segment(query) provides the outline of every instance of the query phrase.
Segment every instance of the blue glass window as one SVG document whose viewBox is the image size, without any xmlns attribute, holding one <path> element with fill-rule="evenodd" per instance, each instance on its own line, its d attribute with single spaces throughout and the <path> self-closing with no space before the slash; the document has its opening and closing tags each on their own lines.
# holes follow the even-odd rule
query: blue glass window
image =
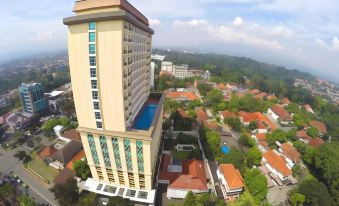
<svg viewBox="0 0 339 206">
<path fill-rule="evenodd" d="M 106 137 L 102 136 L 100 136 L 99 141 L 100 139 L 100 144 L 102 152 L 103 158 L 104 158 L 104 162 L 106 167 L 111 167 L 111 165 L 108 149 L 107 144 Z"/>
<path fill-rule="evenodd" d="M 90 71 L 90 76 L 94 78 L 97 77 L 97 73 L 95 68 L 91 68 Z"/>
<path fill-rule="evenodd" d="M 133 170 L 132 162 L 131 149 L 130 144 L 130 140 L 126 139 L 125 138 L 124 143 L 125 150 L 126 162 L 127 168 L 129 172 L 132 172 Z"/>
<path fill-rule="evenodd" d="M 89 42 L 95 42 L 96 40 L 96 33 L 94 32 L 89 32 Z"/>
<path fill-rule="evenodd" d="M 113 138 L 112 141 L 114 155 L 115 159 L 116 167 L 118 169 L 122 169 L 121 160 L 119 148 L 118 140 L 117 138 Z"/>
<path fill-rule="evenodd" d="M 90 23 L 89 21 L 89 30 L 96 30 L 96 23 L 91 21 Z"/>
<path fill-rule="evenodd" d="M 96 57 L 90 57 L 90 66 L 96 66 Z"/>
<path fill-rule="evenodd" d="M 91 80 L 92 89 L 98 89 L 97 82 L 97 80 Z"/>
<path fill-rule="evenodd" d="M 137 153 L 137 157 L 138 169 L 140 173 L 143 173 L 144 171 L 144 165 L 143 150 L 143 142 L 141 141 L 136 141 Z"/>
<path fill-rule="evenodd" d="M 93 135 L 89 134 L 88 135 L 88 141 L 90 148 L 90 149 L 92 156 L 94 164 L 99 165 L 99 160 L 98 155 L 96 149 L 95 143 Z"/>
<path fill-rule="evenodd" d="M 89 53 L 92 54 L 96 54 L 96 48 L 95 44 L 89 44 Z"/>
</svg>

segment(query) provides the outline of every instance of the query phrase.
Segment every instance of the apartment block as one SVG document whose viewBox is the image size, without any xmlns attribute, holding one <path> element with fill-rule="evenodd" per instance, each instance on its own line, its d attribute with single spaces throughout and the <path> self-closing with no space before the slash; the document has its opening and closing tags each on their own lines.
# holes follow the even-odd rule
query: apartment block
<svg viewBox="0 0 339 206">
<path fill-rule="evenodd" d="M 68 26 L 68 46 L 71 77 L 74 99 L 79 125 L 78 129 L 80 133 L 84 149 L 93 178 L 88 179 L 83 189 L 109 196 L 120 196 L 139 202 L 153 204 L 155 195 L 154 182 L 162 131 L 162 119 L 164 95 L 160 93 L 150 93 L 151 63 L 151 47 L 153 30 L 149 26 L 148 19 L 126 0 L 84 0 L 75 2 L 74 10 L 75 16 L 64 18 L 64 24 Z"/>
<path fill-rule="evenodd" d="M 31 114 L 36 114 L 41 113 L 47 110 L 48 107 L 46 99 L 45 100 L 42 84 L 38 83 L 33 83 L 31 84 L 23 84 L 18 88 L 19 94 L 23 109 L 24 112 Z"/>
</svg>

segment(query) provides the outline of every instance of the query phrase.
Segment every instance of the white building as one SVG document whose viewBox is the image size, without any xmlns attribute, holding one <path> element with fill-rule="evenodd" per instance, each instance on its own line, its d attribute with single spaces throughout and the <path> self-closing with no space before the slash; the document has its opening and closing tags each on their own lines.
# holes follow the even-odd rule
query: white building
<svg viewBox="0 0 339 206">
<path fill-rule="evenodd" d="M 154 87 L 154 83 L 155 75 L 154 77 L 155 73 L 155 62 L 151 62 L 151 68 L 150 75 L 151 73 L 150 80 L 150 86 L 153 87 Z"/>
<path fill-rule="evenodd" d="M 0 108 L 2 108 L 8 106 L 7 98 L 5 97 L 0 97 Z"/>
<path fill-rule="evenodd" d="M 188 65 L 174 65 L 173 68 L 173 74 L 175 78 L 183 79 L 188 77 Z"/>
<path fill-rule="evenodd" d="M 155 54 L 156 55 L 151 55 L 151 59 L 162 61 L 164 60 L 166 56 Z"/>
<path fill-rule="evenodd" d="M 174 63 L 165 61 L 163 62 L 162 62 L 161 66 L 161 70 L 167 72 L 173 73 L 173 64 Z"/>
</svg>

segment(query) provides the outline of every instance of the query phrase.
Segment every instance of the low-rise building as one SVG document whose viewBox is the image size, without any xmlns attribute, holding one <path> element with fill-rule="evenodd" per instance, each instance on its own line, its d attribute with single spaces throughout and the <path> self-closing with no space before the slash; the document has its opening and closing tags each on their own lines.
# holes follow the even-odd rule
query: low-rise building
<svg viewBox="0 0 339 206">
<path fill-rule="evenodd" d="M 301 130 L 297 132 L 297 136 L 300 140 L 306 144 L 308 144 L 310 146 L 316 148 L 314 147 L 319 147 L 321 145 L 325 143 L 324 140 L 319 137 L 315 138 L 310 137 L 305 130 Z"/>
<path fill-rule="evenodd" d="M 58 91 L 56 90 L 50 93 L 46 93 L 45 96 L 48 102 L 49 107 L 52 112 L 56 112 L 61 110 L 59 109 L 65 104 L 67 99 L 64 95 L 65 92 L 63 91 Z"/>
<path fill-rule="evenodd" d="M 9 103 L 7 97 L 3 96 L 1 96 L 0 99 L 0 108 L 2 108 L 7 107 Z"/>
<path fill-rule="evenodd" d="M 173 73 L 173 63 L 171 62 L 163 61 L 161 65 L 161 71 L 172 73 Z"/>
<path fill-rule="evenodd" d="M 279 149 L 278 149 L 279 151 L 285 159 L 287 163 L 287 166 L 291 169 L 292 169 L 294 165 L 299 164 L 301 161 L 301 156 L 297 149 L 293 147 L 292 143 L 288 142 L 287 143 L 281 144 L 278 143 Z"/>
<path fill-rule="evenodd" d="M 279 105 L 274 105 L 268 110 L 267 114 L 271 116 L 274 120 L 278 122 L 282 125 L 289 125 L 292 121 L 292 117 L 288 111 Z"/>
<path fill-rule="evenodd" d="M 244 181 L 238 169 L 235 168 L 233 164 L 222 164 L 220 165 L 219 166 L 219 170 L 217 170 L 217 174 L 220 184 L 221 182 L 221 187 L 224 197 L 227 201 L 232 201 L 241 196 L 239 195 L 243 192 L 244 188 Z"/>
<path fill-rule="evenodd" d="M 282 99 L 281 102 L 282 106 L 284 106 L 284 107 L 289 105 L 291 102 L 288 98 L 287 99 L 286 97 Z"/>
<path fill-rule="evenodd" d="M 292 177 L 292 172 L 290 168 L 288 168 L 287 163 L 284 158 L 277 151 L 273 150 L 266 151 L 268 152 L 263 153 L 262 163 L 270 172 L 270 177 L 280 186 L 286 185 L 289 184 L 295 184 L 296 180 Z"/>
<path fill-rule="evenodd" d="M 266 133 L 270 131 L 275 131 L 277 128 L 275 124 L 266 117 L 266 116 L 259 112 L 250 113 L 242 111 L 238 113 L 240 114 L 239 115 L 240 119 L 243 125 L 248 126 L 252 122 L 257 122 L 258 124 L 258 133 Z"/>
<path fill-rule="evenodd" d="M 30 126 L 31 122 L 33 116 L 31 114 L 25 113 L 12 113 L 7 117 L 6 121 L 8 125 L 12 130 L 17 129 L 15 130 L 20 130 L 22 131 L 26 129 Z"/>
<path fill-rule="evenodd" d="M 195 92 L 187 91 L 182 91 L 178 90 L 176 91 L 171 91 L 166 94 L 166 98 L 167 97 L 175 101 L 180 102 L 185 102 L 199 100 L 199 98 L 198 96 L 193 93 Z"/>
<path fill-rule="evenodd" d="M 303 105 L 303 107 L 306 111 L 310 113 L 315 114 L 314 110 L 312 108 L 309 104 L 305 104 L 307 105 Z"/>
<path fill-rule="evenodd" d="M 311 121 L 309 125 L 313 127 L 317 128 L 321 135 L 324 135 L 328 133 L 327 128 L 325 124 L 319 121 Z"/>
<path fill-rule="evenodd" d="M 236 118 L 237 116 L 235 113 L 228 110 L 224 110 L 226 111 L 219 111 L 219 114 L 222 121 L 223 121 L 228 118 Z"/>
<path fill-rule="evenodd" d="M 151 55 L 151 59 L 162 61 L 167 57 L 163 55 L 154 54 L 156 55 Z"/>
</svg>

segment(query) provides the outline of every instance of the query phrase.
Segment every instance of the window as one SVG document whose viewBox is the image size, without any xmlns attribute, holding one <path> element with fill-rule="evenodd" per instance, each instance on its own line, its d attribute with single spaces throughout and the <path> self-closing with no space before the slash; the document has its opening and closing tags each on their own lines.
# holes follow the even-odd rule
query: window
<svg viewBox="0 0 339 206">
<path fill-rule="evenodd" d="M 89 47 L 89 53 L 92 54 L 96 54 L 96 49 L 95 44 L 90 44 Z"/>
<path fill-rule="evenodd" d="M 113 138 L 112 141 L 114 155 L 115 159 L 116 167 L 117 169 L 121 169 L 122 168 L 121 161 L 119 146 L 118 140 L 117 138 Z M 122 179 L 123 181 L 123 178 Z"/>
<path fill-rule="evenodd" d="M 98 89 L 97 82 L 97 80 L 91 80 L 92 89 Z"/>
<path fill-rule="evenodd" d="M 88 141 L 90 148 L 90 149 L 94 163 L 94 164 L 99 165 L 99 160 L 98 155 L 96 149 L 95 143 L 93 135 L 89 134 L 88 133 L 87 139 L 88 137 Z"/>
<path fill-rule="evenodd" d="M 90 76 L 94 78 L 97 77 L 96 69 L 95 68 L 91 68 L 90 71 Z"/>
<path fill-rule="evenodd" d="M 102 119 L 101 118 L 101 116 L 100 112 L 95 112 L 95 118 L 98 120 Z"/>
<path fill-rule="evenodd" d="M 106 167 L 111 167 L 111 165 L 108 149 L 106 138 L 105 136 L 100 136 L 100 138 L 99 139 L 102 152 L 102 154 L 104 158 L 104 162 Z"/>
<path fill-rule="evenodd" d="M 96 57 L 90 57 L 90 66 L 96 66 Z"/>
<path fill-rule="evenodd" d="M 100 103 L 98 102 L 93 102 L 94 106 L 95 111 L 96 110 L 100 110 Z"/>
<path fill-rule="evenodd" d="M 92 95 L 93 99 L 97 100 L 98 98 L 98 92 L 96 91 L 92 91 Z"/>
<path fill-rule="evenodd" d="M 96 122 L 96 124 L 98 129 L 102 129 L 102 123 L 100 122 Z"/>
<path fill-rule="evenodd" d="M 143 142 L 141 141 L 136 141 L 137 151 L 137 157 L 138 169 L 140 173 L 143 173 L 144 171 L 144 167 L 143 152 Z"/>
<path fill-rule="evenodd" d="M 124 143 L 125 150 L 126 162 L 128 171 L 132 171 L 131 172 L 133 171 L 132 160 L 131 151 L 130 140 L 126 139 L 125 138 Z"/>
<path fill-rule="evenodd" d="M 96 40 L 96 36 L 95 32 L 89 32 L 89 42 L 95 42 Z"/>
<path fill-rule="evenodd" d="M 96 23 L 94 22 L 89 22 L 89 30 L 96 30 Z"/>
</svg>

